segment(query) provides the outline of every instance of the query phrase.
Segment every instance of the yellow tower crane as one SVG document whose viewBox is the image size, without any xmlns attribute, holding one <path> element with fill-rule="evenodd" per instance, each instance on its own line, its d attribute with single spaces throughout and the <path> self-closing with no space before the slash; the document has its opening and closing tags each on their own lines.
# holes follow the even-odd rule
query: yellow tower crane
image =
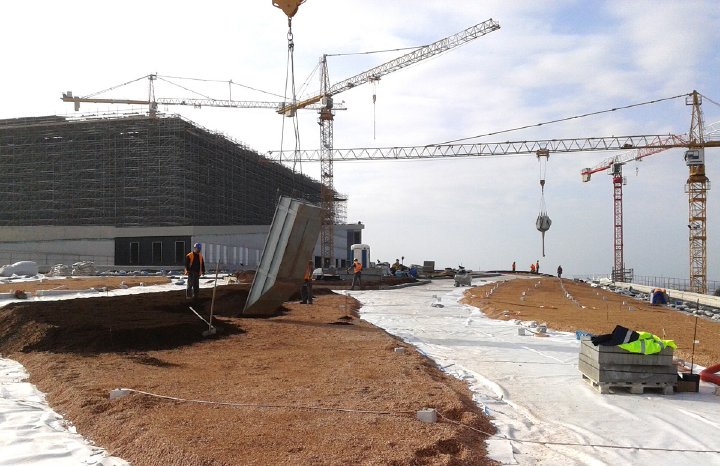
<svg viewBox="0 0 720 466">
<path fill-rule="evenodd" d="M 408 146 L 336 149 L 331 152 L 337 161 L 383 160 L 412 160 L 442 158 L 455 158 L 512 155 L 520 155 L 601 151 L 613 151 L 637 149 L 648 155 L 672 148 L 686 148 L 685 159 L 690 171 L 687 185 L 690 207 L 689 222 L 690 236 L 690 290 L 700 293 L 707 293 L 706 260 L 706 204 L 709 182 L 704 169 L 704 148 L 720 147 L 720 140 L 706 140 L 700 108 L 701 96 L 696 90 L 687 96 L 688 105 L 693 105 L 693 111 L 690 135 L 642 135 L 514 141 L 489 143 L 435 144 L 420 146 Z M 300 161 L 317 162 L 324 156 L 324 149 L 296 151 L 293 155 Z M 284 161 L 289 152 L 269 152 L 268 156 L 271 160 Z M 584 169 L 583 174 L 588 179 L 594 169 Z M 714 129 L 706 134 L 715 134 L 718 130 Z"/>
<path fill-rule="evenodd" d="M 450 36 L 424 46 L 420 47 L 406 54 L 334 84 L 330 85 L 326 54 L 320 58 L 320 92 L 311 97 L 285 106 L 277 110 L 281 115 L 292 116 L 299 109 L 315 104 L 320 104 L 319 115 L 321 155 L 320 159 L 321 179 L 321 213 L 322 223 L 320 239 L 323 267 L 332 268 L 336 267 L 334 253 L 335 198 L 333 167 L 333 127 L 334 115 L 333 96 L 368 82 L 377 82 L 381 77 L 462 45 L 500 28 L 499 22 L 489 19 Z M 286 10 L 286 4 L 283 11 L 297 11 L 297 7 L 293 10 L 292 5 Z M 278 3 L 299 3 L 297 2 L 273 2 L 274 6 Z"/>
<path fill-rule="evenodd" d="M 689 220 L 688 224 L 689 234 L 690 291 L 707 294 L 707 249 L 706 242 L 707 236 L 706 215 L 707 192 L 710 188 L 709 180 L 705 174 L 704 149 L 705 149 L 703 116 L 701 107 L 702 97 L 695 89 L 686 99 L 686 105 L 692 105 L 692 115 L 689 136 L 688 149 L 685 154 L 685 162 L 689 169 L 689 175 L 686 185 L 689 203 Z"/>
</svg>

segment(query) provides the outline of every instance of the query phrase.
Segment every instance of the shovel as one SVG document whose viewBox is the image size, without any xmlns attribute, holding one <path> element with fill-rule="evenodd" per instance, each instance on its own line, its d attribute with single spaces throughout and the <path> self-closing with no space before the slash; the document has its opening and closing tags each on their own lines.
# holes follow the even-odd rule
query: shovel
<svg viewBox="0 0 720 466">
<path fill-rule="evenodd" d="M 216 333 L 216 330 L 209 321 L 204 318 L 191 306 L 189 306 L 189 309 L 198 317 L 204 322 L 209 325 L 208 326 L 208 330 L 206 330 L 202 332 L 202 336 L 205 337 L 213 335 Z"/>
<path fill-rule="evenodd" d="M 207 331 L 203 332 L 203 337 L 207 337 L 216 333 L 216 329 L 212 326 L 212 322 L 214 307 L 214 305 L 216 290 L 217 281 L 219 268 L 219 262 L 217 262 L 216 265 L 215 277 L 214 282 L 212 298 L 211 302 L 210 319 L 208 323 L 209 327 Z"/>
</svg>

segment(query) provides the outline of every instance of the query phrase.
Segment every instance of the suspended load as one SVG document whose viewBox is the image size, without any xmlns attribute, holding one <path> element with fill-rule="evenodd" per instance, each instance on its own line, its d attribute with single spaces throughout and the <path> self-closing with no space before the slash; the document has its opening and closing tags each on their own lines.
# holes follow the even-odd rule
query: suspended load
<svg viewBox="0 0 720 466">
<path fill-rule="evenodd" d="M 272 3 L 275 7 L 282 9 L 284 13 L 289 17 L 287 18 L 292 18 L 296 14 L 299 7 L 306 0 L 273 0 Z"/>
<path fill-rule="evenodd" d="M 540 211 L 536 221 L 536 229 L 542 233 L 542 256 L 545 257 L 544 240 L 545 233 L 549 230 L 552 222 L 547 214 L 544 196 L 544 189 L 547 163 L 549 156 L 549 151 L 546 149 L 541 149 L 536 152 L 540 165 L 540 176 L 541 196 Z"/>
</svg>

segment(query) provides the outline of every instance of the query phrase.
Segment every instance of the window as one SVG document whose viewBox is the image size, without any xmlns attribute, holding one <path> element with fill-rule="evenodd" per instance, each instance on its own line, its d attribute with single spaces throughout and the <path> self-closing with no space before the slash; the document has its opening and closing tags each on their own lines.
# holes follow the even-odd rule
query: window
<svg viewBox="0 0 720 466">
<path fill-rule="evenodd" d="M 186 254 L 185 251 L 186 250 L 184 241 L 175 241 L 175 265 L 184 264 L 184 259 Z"/>
<path fill-rule="evenodd" d="M 139 242 L 130 242 L 130 251 L 129 264 L 132 265 L 139 265 Z"/>
<path fill-rule="evenodd" d="M 162 264 L 162 242 L 153 242 L 152 245 L 152 263 L 153 265 L 157 265 Z"/>
</svg>

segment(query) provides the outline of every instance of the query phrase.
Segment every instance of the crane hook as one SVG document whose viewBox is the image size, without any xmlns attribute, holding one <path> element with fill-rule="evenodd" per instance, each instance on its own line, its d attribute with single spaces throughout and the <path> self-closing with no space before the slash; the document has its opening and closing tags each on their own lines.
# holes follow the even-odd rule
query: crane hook
<svg viewBox="0 0 720 466">
<path fill-rule="evenodd" d="M 304 0 L 272 0 L 272 4 L 276 7 L 282 9 L 284 13 L 289 17 L 287 18 L 292 18 L 297 12 L 300 5 L 306 1 Z"/>
</svg>

